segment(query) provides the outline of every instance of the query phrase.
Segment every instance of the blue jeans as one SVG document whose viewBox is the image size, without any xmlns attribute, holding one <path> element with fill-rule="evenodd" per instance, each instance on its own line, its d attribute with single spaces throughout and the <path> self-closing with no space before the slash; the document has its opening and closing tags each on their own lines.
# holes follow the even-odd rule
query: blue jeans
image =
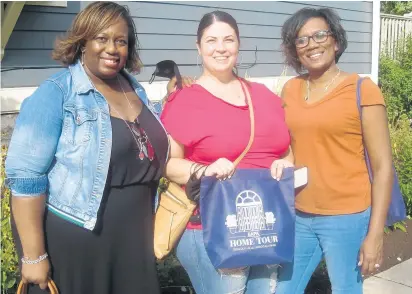
<svg viewBox="0 0 412 294">
<path fill-rule="evenodd" d="M 276 294 L 298 294 L 303 293 L 312 274 L 324 255 L 326 262 L 329 276 L 332 286 L 332 290 L 334 294 L 362 294 L 362 279 L 359 266 L 357 267 L 359 251 L 367 232 L 370 218 L 370 208 L 362 212 L 344 215 L 324 216 L 297 212 L 296 217 L 295 254 L 293 263 L 283 265 L 279 270 L 279 274 Z"/>
<path fill-rule="evenodd" d="M 275 293 L 277 276 L 277 265 L 263 265 L 248 267 L 241 269 L 229 270 L 225 270 L 223 274 L 214 268 L 207 254 L 203 241 L 203 234 L 202 230 L 190 230 L 185 231 L 177 247 L 177 256 L 180 262 L 187 272 L 194 288 L 197 294 L 260 294 Z"/>
</svg>

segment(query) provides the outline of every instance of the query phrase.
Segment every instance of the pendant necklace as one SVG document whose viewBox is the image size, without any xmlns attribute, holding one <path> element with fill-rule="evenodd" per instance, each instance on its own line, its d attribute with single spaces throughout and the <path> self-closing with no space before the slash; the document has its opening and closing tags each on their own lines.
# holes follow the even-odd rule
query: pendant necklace
<svg viewBox="0 0 412 294">
<path fill-rule="evenodd" d="M 137 157 L 142 161 L 145 157 L 152 161 L 155 155 L 154 150 L 146 133 L 140 126 L 140 124 L 137 117 L 133 122 L 129 122 L 125 120 L 118 110 L 112 105 L 109 106 L 113 109 L 124 122 L 130 131 L 139 151 Z M 118 76 L 117 77 L 118 82 L 122 90 L 124 96 L 128 102 L 130 110 L 132 106 L 125 92 Z M 132 126 L 129 125 L 132 124 Z"/>
<path fill-rule="evenodd" d="M 311 90 L 314 91 L 323 90 L 324 93 L 326 93 L 328 89 L 335 81 L 339 76 L 341 72 L 341 71 L 338 67 L 338 72 L 330 81 L 326 86 L 322 88 L 316 88 Z M 308 101 L 310 95 L 311 89 L 310 90 L 309 76 L 308 79 L 306 81 L 306 93 L 307 93 L 304 99 L 306 101 Z"/>
</svg>

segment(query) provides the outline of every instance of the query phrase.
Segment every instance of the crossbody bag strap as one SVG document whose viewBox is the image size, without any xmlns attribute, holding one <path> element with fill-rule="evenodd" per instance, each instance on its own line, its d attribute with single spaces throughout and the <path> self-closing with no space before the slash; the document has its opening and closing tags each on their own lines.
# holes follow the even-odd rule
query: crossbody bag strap
<svg viewBox="0 0 412 294">
<path fill-rule="evenodd" d="M 254 140 L 255 130 L 255 123 L 254 110 L 252 100 L 249 92 L 246 87 L 245 89 L 244 81 L 242 81 L 239 77 L 239 81 L 241 85 L 243 93 L 246 98 L 249 110 L 250 122 L 251 127 L 250 132 L 250 136 L 249 141 L 245 149 L 244 150 L 238 157 L 234 162 L 234 163 L 235 168 L 244 157 L 250 149 L 252 145 Z"/>
<path fill-rule="evenodd" d="M 364 155 L 367 168 L 369 176 L 371 183 L 373 180 L 371 166 L 369 156 L 366 147 L 364 139 L 363 130 L 362 119 L 362 115 L 361 96 L 361 85 L 364 78 L 359 78 L 357 82 L 356 92 L 357 106 L 359 113 L 361 128 L 362 137 L 362 141 L 364 149 Z"/>
</svg>

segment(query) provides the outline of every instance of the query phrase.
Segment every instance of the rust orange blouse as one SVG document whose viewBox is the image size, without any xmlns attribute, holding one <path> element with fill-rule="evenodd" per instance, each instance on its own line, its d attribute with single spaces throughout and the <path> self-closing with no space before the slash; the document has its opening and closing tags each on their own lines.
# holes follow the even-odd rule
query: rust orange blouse
<svg viewBox="0 0 412 294">
<path fill-rule="evenodd" d="M 359 78 L 358 74 L 351 74 L 321 100 L 308 104 L 302 95 L 302 88 L 305 81 L 302 77 L 295 77 L 287 83 L 283 92 L 285 107 L 286 120 L 290 130 L 292 140 L 291 144 L 294 153 L 296 166 L 308 166 L 308 185 L 297 194 L 296 203 L 296 208 L 301 211 L 311 213 L 325 215 L 347 214 L 363 211 L 371 205 L 371 186 L 364 158 L 360 119 L 357 107 L 356 96 L 356 83 Z M 362 83 L 361 90 L 361 106 L 384 105 L 384 99 L 378 86 L 367 77 Z"/>
</svg>

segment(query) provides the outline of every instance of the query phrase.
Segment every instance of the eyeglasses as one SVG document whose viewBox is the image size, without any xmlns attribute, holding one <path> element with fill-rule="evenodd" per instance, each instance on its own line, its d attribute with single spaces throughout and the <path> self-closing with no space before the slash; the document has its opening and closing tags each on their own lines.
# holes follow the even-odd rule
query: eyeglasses
<svg viewBox="0 0 412 294">
<path fill-rule="evenodd" d="M 327 41 L 329 35 L 333 35 L 332 34 L 329 30 L 323 30 L 315 33 L 311 36 L 305 36 L 298 38 L 296 38 L 295 42 L 295 46 L 298 48 L 302 48 L 307 47 L 311 38 L 317 43 L 323 43 Z"/>
</svg>

